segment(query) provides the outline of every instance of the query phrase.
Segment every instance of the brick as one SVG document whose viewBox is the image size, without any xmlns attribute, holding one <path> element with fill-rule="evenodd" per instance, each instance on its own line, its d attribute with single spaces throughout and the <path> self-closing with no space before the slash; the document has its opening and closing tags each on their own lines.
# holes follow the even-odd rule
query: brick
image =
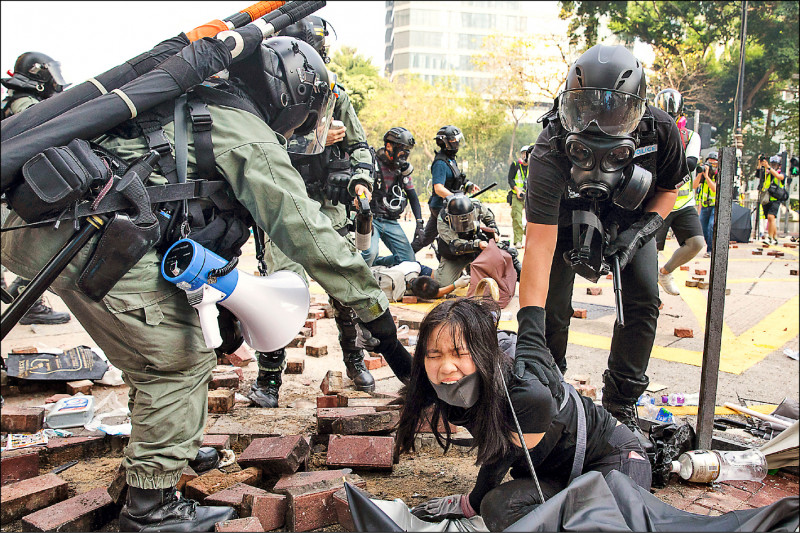
<svg viewBox="0 0 800 533">
<path fill-rule="evenodd" d="M 306 339 L 307 338 L 302 335 L 298 335 L 286 346 L 289 348 L 301 348 L 305 345 Z"/>
<path fill-rule="evenodd" d="M 690 513 L 692 513 L 707 516 L 711 513 L 711 509 L 707 508 L 695 503 L 691 503 L 693 504 L 688 505 L 684 510 Z"/>
<path fill-rule="evenodd" d="M 222 373 L 212 373 L 212 378 L 208 386 L 210 390 L 225 388 L 234 390 L 239 388 L 240 378 L 236 372 L 226 372 Z"/>
<path fill-rule="evenodd" d="M 706 269 L 695 269 L 695 275 L 700 276 L 706 276 L 708 273 Z"/>
<path fill-rule="evenodd" d="M 370 394 L 366 392 L 353 390 L 345 390 L 338 393 L 337 394 L 338 403 L 337 407 L 348 407 L 350 399 L 363 399 L 372 398 Z"/>
<path fill-rule="evenodd" d="M 418 303 L 418 298 L 415 296 L 403 296 L 402 301 L 402 303 L 407 304 L 414 304 Z"/>
<path fill-rule="evenodd" d="M 216 523 L 214 530 L 216 532 L 261 532 L 265 531 L 258 519 L 254 517 L 248 517 L 246 518 L 240 518 Z"/>
<path fill-rule="evenodd" d="M 693 330 L 689 328 L 675 328 L 674 331 L 674 336 L 678 337 L 679 338 L 693 338 Z"/>
<path fill-rule="evenodd" d="M 320 388 L 324 395 L 336 394 L 344 389 L 342 371 L 331 371 L 333 370 L 327 372 L 321 383 Z"/>
<path fill-rule="evenodd" d="M 120 462 L 114 478 L 106 490 L 113 502 L 120 506 L 124 504 L 126 497 L 128 485 L 126 481 L 126 471 Z"/>
<path fill-rule="evenodd" d="M 269 437 L 255 439 L 238 458 L 239 465 L 243 467 L 255 466 L 259 468 L 267 475 L 278 475 L 296 472 L 302 464 L 306 462 L 310 454 L 310 445 L 302 435 L 291 435 L 284 437 Z"/>
<path fill-rule="evenodd" d="M 319 357 L 327 355 L 328 351 L 328 347 L 327 344 L 312 344 L 306 343 L 305 347 L 307 355 L 315 357 Z"/>
<path fill-rule="evenodd" d="M 798 270 L 796 269 L 790 269 L 790 275 L 797 276 L 798 276 Z"/>
<path fill-rule="evenodd" d="M 183 491 L 188 483 L 199 477 L 192 467 L 187 465 L 182 471 L 176 487 L 176 490 Z"/>
<path fill-rule="evenodd" d="M 601 295 L 602 293 L 602 288 L 600 287 L 587 287 L 586 291 L 587 295 Z"/>
<path fill-rule="evenodd" d="M 234 353 L 230 354 L 226 354 L 228 361 L 233 365 L 237 367 L 244 367 L 248 366 L 251 362 L 255 360 L 253 355 L 245 344 L 242 344 Z"/>
<path fill-rule="evenodd" d="M 705 280 L 705 277 L 701 276 L 692 276 L 692 278 L 695 282 L 696 281 L 700 282 Z"/>
<path fill-rule="evenodd" d="M 69 398 L 72 396 L 68 394 L 55 394 L 45 399 L 45 403 L 47 404 L 51 403 L 55 403 L 62 399 Z"/>
<path fill-rule="evenodd" d="M 580 384 L 576 387 L 576 391 L 582 395 L 592 399 L 593 400 L 597 400 L 597 395 L 596 386 L 591 385 L 587 384 Z"/>
<path fill-rule="evenodd" d="M 753 250 L 752 253 L 752 255 L 763 255 L 762 250 Z"/>
<path fill-rule="evenodd" d="M 328 434 L 333 432 L 333 422 L 339 418 L 364 414 L 373 413 L 377 411 L 372 407 L 349 407 L 345 408 L 317 408 L 317 432 L 320 434 Z"/>
<path fill-rule="evenodd" d="M 313 318 L 315 319 L 306 319 L 304 327 L 307 328 L 311 329 L 311 335 L 309 336 L 315 336 L 317 333 L 317 319 Z"/>
<path fill-rule="evenodd" d="M 77 437 L 55 438 L 49 439 L 46 449 L 48 461 L 52 464 L 61 464 L 70 460 L 83 459 L 89 457 L 94 457 L 103 455 L 110 450 L 109 440 L 102 436 L 91 436 L 87 437 Z"/>
<path fill-rule="evenodd" d="M 726 486 L 718 485 L 715 490 L 704 493 L 695 503 L 718 511 L 724 513 L 734 510 L 744 501 L 751 497 L 750 493 L 732 486 Z"/>
<path fill-rule="evenodd" d="M 77 381 L 71 381 L 66 383 L 67 394 L 73 395 L 78 393 L 82 393 L 85 395 L 91 395 L 93 386 L 93 382 L 89 380 L 81 380 Z"/>
<path fill-rule="evenodd" d="M 658 309 L 660 310 L 663 309 L 664 305 L 662 301 L 659 305 Z"/>
<path fill-rule="evenodd" d="M 208 496 L 205 500 L 204 505 L 228 506 L 236 508 L 238 514 L 240 518 L 248 517 L 252 515 L 250 506 L 245 503 L 245 495 L 264 495 L 269 493 L 265 490 L 242 483 L 237 484 Z"/>
<path fill-rule="evenodd" d="M 45 409 L 40 407 L 20 407 L 4 406 L 0 412 L 0 428 L 3 432 L 14 433 L 35 433 L 43 428 Z"/>
<path fill-rule="evenodd" d="M 394 438 L 386 436 L 374 436 L 332 435 L 329 441 L 326 464 L 330 466 L 343 466 L 357 468 L 391 470 L 394 463 Z"/>
<path fill-rule="evenodd" d="M 797 497 L 797 490 L 796 485 L 793 492 L 789 492 L 780 488 L 766 484 L 760 490 L 750 497 L 747 501 L 748 504 L 757 507 L 762 507 L 773 503 L 783 498 L 792 496 Z M 770 480 L 769 476 L 766 480 Z"/>
<path fill-rule="evenodd" d="M 305 338 L 308 339 L 312 337 L 312 328 L 302 327 L 300 330 L 299 334 Z"/>
<path fill-rule="evenodd" d="M 311 308 L 309 311 L 307 318 L 310 319 L 316 319 L 316 320 L 320 319 L 325 318 L 326 313 L 324 309 L 318 308 Z"/>
<path fill-rule="evenodd" d="M 681 267 L 680 265 L 680 270 L 683 271 L 689 271 L 690 269 L 691 268 L 687 265 L 682 265 Z"/>
<path fill-rule="evenodd" d="M 375 433 L 387 433 L 393 430 L 399 422 L 400 414 L 398 410 L 392 410 L 340 418 L 333 421 L 332 428 L 334 433 L 344 435 L 353 435 Z"/>
<path fill-rule="evenodd" d="M 320 304 L 320 308 L 324 311 L 325 315 L 324 317 L 330 319 L 334 318 L 334 310 L 332 305 L 328 303 Z"/>
<path fill-rule="evenodd" d="M 211 435 L 204 435 L 203 440 L 201 447 L 210 447 L 214 448 L 219 451 L 226 449 L 230 449 L 231 441 L 230 436 L 222 434 L 217 435 L 213 434 Z"/>
<path fill-rule="evenodd" d="M 687 280 L 686 279 L 685 284 L 687 287 L 696 287 L 698 286 L 698 282 L 693 280 Z"/>
<path fill-rule="evenodd" d="M 306 360 L 302 359 L 295 358 L 287 360 L 287 365 L 285 371 L 286 374 L 303 374 L 305 367 L 305 361 Z"/>
<path fill-rule="evenodd" d="M 27 531 L 96 531 L 112 520 L 117 517 L 118 510 L 103 486 L 76 496 L 26 516 L 22 519 L 23 529 Z"/>
<path fill-rule="evenodd" d="M 249 510 L 250 516 L 258 519 L 264 532 L 279 528 L 285 524 L 288 497 L 283 495 L 268 493 L 262 494 L 244 494 L 243 506 Z"/>
<path fill-rule="evenodd" d="M 38 476 L 39 472 L 40 459 L 38 450 L 24 449 L 12 450 L 3 453 L 0 462 L 0 484 L 4 485 L 17 482 Z"/>
<path fill-rule="evenodd" d="M 410 329 L 415 330 L 419 330 L 421 324 L 421 320 L 417 319 L 404 319 L 400 318 L 398 322 L 400 326 L 407 325 Z"/>
<path fill-rule="evenodd" d="M 591 379 L 590 376 L 586 375 L 579 375 L 572 378 L 579 384 L 590 384 Z"/>
<path fill-rule="evenodd" d="M 195 479 L 187 483 L 185 487 L 185 497 L 203 502 L 209 496 L 226 489 L 238 483 L 244 483 L 250 485 L 255 485 L 261 478 L 261 471 L 257 468 L 251 467 L 240 471 L 229 474 L 222 473 L 220 470 L 214 469 Z"/>
<path fill-rule="evenodd" d="M 235 392 L 230 389 L 217 389 L 208 392 L 208 412 L 223 414 L 228 412 L 233 409 L 235 402 Z"/>
<path fill-rule="evenodd" d="M 613 280 L 613 274 L 608 274 L 604 277 L 609 280 Z"/>
<path fill-rule="evenodd" d="M 340 478 L 302 486 L 283 489 L 280 491 L 288 496 L 287 505 L 287 531 L 306 531 L 313 530 L 337 523 L 337 517 L 332 494 L 343 488 L 343 482 L 346 481 L 358 487 L 365 488 L 365 483 L 359 476 L 350 474 Z"/>
<path fill-rule="evenodd" d="M 700 281 L 702 282 L 698 282 L 697 287 L 700 289 L 708 289 L 710 285 L 709 283 Z"/>
<path fill-rule="evenodd" d="M 574 309 L 572 317 L 576 318 L 585 319 L 587 318 L 587 310 L 585 309 Z"/>
<path fill-rule="evenodd" d="M 340 524 L 345 531 L 356 531 L 351 512 L 349 506 L 349 502 L 346 495 L 346 490 L 343 488 L 336 491 L 333 495 L 333 501 L 338 523 Z"/>
<path fill-rule="evenodd" d="M 343 469 L 325 470 L 301 472 L 282 476 L 278 481 L 273 488 L 273 492 L 284 493 L 288 489 L 308 486 L 313 485 L 318 488 L 334 482 L 343 478 L 347 478 L 352 473 L 352 469 L 348 468 Z"/>
<path fill-rule="evenodd" d="M 376 357 L 368 356 L 364 358 L 364 364 L 368 370 L 374 370 L 382 367 L 386 365 L 385 360 L 381 357 Z M 796 276 L 796 270 L 795 273 Z"/>
<path fill-rule="evenodd" d="M 68 495 L 68 484 L 57 475 L 50 473 L 5 485 L 0 493 L 0 523 L 6 524 L 28 514 L 66 499 Z"/>
<path fill-rule="evenodd" d="M 27 347 L 23 347 L 13 348 L 11 351 L 12 354 L 34 354 L 39 353 L 37 348 L 33 346 L 25 346 Z"/>
<path fill-rule="evenodd" d="M 787 248 L 793 248 L 791 249 L 798 248 L 798 244 L 797 243 L 793 243 L 788 242 L 783 244 L 783 246 Z"/>
<path fill-rule="evenodd" d="M 334 395 L 324 395 L 316 397 L 317 404 L 317 408 L 334 408 L 338 407 L 338 396 Z"/>
</svg>

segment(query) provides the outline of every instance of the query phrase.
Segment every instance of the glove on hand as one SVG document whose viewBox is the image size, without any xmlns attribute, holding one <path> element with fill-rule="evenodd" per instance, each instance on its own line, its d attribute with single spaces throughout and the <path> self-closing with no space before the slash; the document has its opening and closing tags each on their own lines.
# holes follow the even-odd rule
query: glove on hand
<svg viewBox="0 0 800 533">
<path fill-rule="evenodd" d="M 465 275 L 458 279 L 453 283 L 456 288 L 463 288 L 468 286 L 470 282 L 471 276 L 467 275 Z"/>
<path fill-rule="evenodd" d="M 424 229 L 424 224 L 425 224 L 423 219 L 416 219 L 416 228 L 414 234 L 413 241 L 422 241 L 425 232 Z"/>
<path fill-rule="evenodd" d="M 619 234 L 615 240 L 607 245 L 604 251 L 604 257 L 610 257 L 616 254 L 619 258 L 620 266 L 620 270 L 624 269 L 625 267 L 641 246 L 647 242 L 658 230 L 662 225 L 664 221 L 662 217 L 656 212 L 649 212 L 644 214 L 641 218 L 627 229 Z"/>
<path fill-rule="evenodd" d="M 331 201 L 334 206 L 338 204 L 338 203 L 347 204 L 353 199 L 348 190 L 348 186 L 351 178 L 349 174 L 345 173 L 335 173 L 330 175 L 329 175 L 325 191 L 326 198 Z"/>
<path fill-rule="evenodd" d="M 410 375 L 412 357 L 397 339 L 397 330 L 388 308 L 381 316 L 369 322 L 359 324 L 357 344 L 362 347 L 382 354 L 398 379 L 406 383 Z"/>
<path fill-rule="evenodd" d="M 471 518 L 477 514 L 470 505 L 468 495 L 463 495 L 459 494 L 436 498 L 431 499 L 413 508 L 410 513 L 423 520 L 433 522 L 438 522 L 449 519 Z"/>
<path fill-rule="evenodd" d="M 545 342 L 545 311 L 542 307 L 528 306 L 519 310 L 517 317 L 519 326 L 515 359 L 515 375 L 522 380 L 526 372 L 532 373 L 543 384 L 548 387 L 559 405 L 563 399 L 564 389 L 561 384 L 562 376 Z"/>
</svg>

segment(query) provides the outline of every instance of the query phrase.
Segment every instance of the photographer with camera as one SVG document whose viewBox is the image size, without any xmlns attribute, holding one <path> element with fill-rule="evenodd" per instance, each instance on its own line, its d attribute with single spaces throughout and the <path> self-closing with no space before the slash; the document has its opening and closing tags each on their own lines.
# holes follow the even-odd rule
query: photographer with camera
<svg viewBox="0 0 800 533">
<path fill-rule="evenodd" d="M 693 182 L 693 186 L 697 192 L 697 197 L 700 207 L 700 220 L 706 244 L 706 252 L 703 257 L 707 258 L 711 256 L 712 246 L 714 217 L 716 204 L 716 181 L 718 173 L 718 152 L 712 151 L 706 157 L 705 163 L 695 177 Z"/>
<path fill-rule="evenodd" d="M 781 202 L 786 200 L 786 197 L 778 198 L 781 193 L 784 181 L 784 176 L 780 171 L 781 157 L 777 155 L 771 156 L 768 162 L 763 153 L 759 157 L 758 165 L 760 198 L 760 202 L 764 215 L 767 220 L 767 236 L 762 242 L 766 244 L 778 245 L 776 218 L 778 214 Z M 773 190 L 769 190 L 772 186 Z"/>
</svg>

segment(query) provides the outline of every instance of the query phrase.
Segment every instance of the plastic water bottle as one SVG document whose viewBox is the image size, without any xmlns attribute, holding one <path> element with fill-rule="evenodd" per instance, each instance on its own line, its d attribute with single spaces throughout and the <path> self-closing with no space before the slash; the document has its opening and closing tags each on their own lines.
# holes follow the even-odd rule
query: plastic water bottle
<svg viewBox="0 0 800 533">
<path fill-rule="evenodd" d="M 642 411 L 645 418 L 665 423 L 669 423 L 673 422 L 673 414 L 662 406 L 655 405 L 651 403 L 642 405 Z"/>
<path fill-rule="evenodd" d="M 651 395 L 644 393 L 646 394 L 641 395 L 637 401 L 637 406 L 642 406 L 655 403 L 655 399 L 650 396 Z"/>
<path fill-rule="evenodd" d="M 675 393 L 668 395 L 662 395 L 661 400 L 662 398 L 662 405 L 677 406 L 681 406 L 685 404 L 685 396 L 680 393 Z"/>
<path fill-rule="evenodd" d="M 753 481 L 760 481 L 764 479 L 767 473 L 767 463 L 764 454 L 757 450 L 733 451 L 695 450 L 681 454 L 677 461 L 672 461 L 672 472 L 678 473 L 682 479 L 693 482 L 707 483 L 732 480 Z"/>
</svg>

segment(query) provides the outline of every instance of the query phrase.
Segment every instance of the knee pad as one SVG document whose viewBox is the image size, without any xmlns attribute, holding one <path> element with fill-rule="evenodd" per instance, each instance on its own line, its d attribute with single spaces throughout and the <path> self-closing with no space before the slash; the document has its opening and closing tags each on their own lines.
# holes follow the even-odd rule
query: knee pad
<svg viewBox="0 0 800 533">
<path fill-rule="evenodd" d="M 284 347 L 280 349 L 272 352 L 257 352 L 258 358 L 258 365 L 260 370 L 271 371 L 275 371 L 284 370 L 286 363 L 286 352 Z"/>
</svg>

